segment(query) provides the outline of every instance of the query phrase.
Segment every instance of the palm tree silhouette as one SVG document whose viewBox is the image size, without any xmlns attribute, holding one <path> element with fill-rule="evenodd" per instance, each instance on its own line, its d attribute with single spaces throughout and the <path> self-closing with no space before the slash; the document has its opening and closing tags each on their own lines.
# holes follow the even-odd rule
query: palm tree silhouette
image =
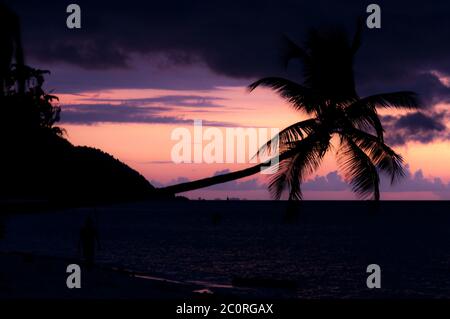
<svg viewBox="0 0 450 319">
<path fill-rule="evenodd" d="M 403 91 L 379 94 L 360 98 L 355 89 L 353 66 L 354 57 L 361 44 L 362 23 L 360 23 L 352 41 L 349 40 L 345 32 L 339 28 L 324 30 L 315 29 L 310 31 L 304 49 L 286 38 L 287 47 L 285 59 L 286 66 L 291 59 L 299 59 L 303 66 L 302 73 L 304 81 L 300 84 L 284 78 L 269 77 L 256 81 L 248 87 L 250 91 L 262 86 L 271 88 L 288 101 L 295 109 L 308 115 L 309 119 L 298 122 L 286 128 L 279 133 L 279 161 L 278 168 L 269 181 L 269 189 L 274 199 L 279 199 L 287 188 L 289 200 L 298 200 L 302 198 L 301 184 L 309 174 L 313 173 L 320 165 L 326 153 L 333 149 L 332 139 L 338 141 L 337 154 L 338 166 L 345 178 L 352 186 L 352 190 L 362 198 L 380 200 L 380 185 L 379 171 L 387 173 L 393 183 L 404 175 L 402 157 L 384 143 L 384 130 L 378 115 L 377 108 L 396 108 L 417 109 L 419 105 L 416 93 L 409 91 Z M 259 172 L 264 163 L 243 170 L 190 182 L 170 186 L 160 189 L 165 192 L 178 193 L 205 187 L 252 175 Z M 271 140 L 258 151 L 270 153 L 275 140 Z"/>
<path fill-rule="evenodd" d="M 5 95 L 6 88 L 11 66 L 14 62 L 18 72 L 22 73 L 24 64 L 24 56 L 21 39 L 21 34 L 20 21 L 17 15 L 6 6 L 0 3 L 0 41 L 2 48 L 0 51 L 0 96 Z M 18 90 L 19 94 L 23 94 L 25 90 L 25 77 L 20 73 L 17 80 Z"/>
</svg>

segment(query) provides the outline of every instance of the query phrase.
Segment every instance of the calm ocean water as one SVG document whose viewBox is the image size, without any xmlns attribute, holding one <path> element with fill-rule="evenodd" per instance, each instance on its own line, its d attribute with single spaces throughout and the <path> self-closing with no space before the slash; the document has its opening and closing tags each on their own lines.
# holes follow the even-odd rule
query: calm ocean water
<svg viewBox="0 0 450 319">
<path fill-rule="evenodd" d="M 376 207 L 363 202 L 303 202 L 297 218 L 286 218 L 286 202 L 245 201 L 227 202 L 192 201 L 169 203 L 140 203 L 90 209 L 85 208 L 42 214 L 27 214 L 11 216 L 4 221 L 4 238 L 0 240 L 0 251 L 21 251 L 54 256 L 79 257 L 77 246 L 80 229 L 87 215 L 94 215 L 99 228 L 101 247 L 97 260 L 103 264 L 118 265 L 172 280 L 204 282 L 206 286 L 223 285 L 227 287 L 235 277 L 279 279 L 295 281 L 299 287 L 295 291 L 280 289 L 252 289 L 247 292 L 254 296 L 267 296 L 313 298 L 392 298 L 450 297 L 450 202 L 385 202 Z M 382 274 L 382 289 L 369 290 L 366 286 L 366 266 L 373 263 L 381 265 Z"/>
</svg>

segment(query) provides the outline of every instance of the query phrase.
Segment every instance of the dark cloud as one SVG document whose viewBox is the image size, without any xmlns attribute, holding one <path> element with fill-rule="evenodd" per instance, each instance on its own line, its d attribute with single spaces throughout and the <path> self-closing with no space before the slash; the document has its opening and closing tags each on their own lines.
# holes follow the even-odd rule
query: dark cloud
<svg viewBox="0 0 450 319">
<path fill-rule="evenodd" d="M 89 125 L 99 123 L 138 123 L 183 124 L 192 124 L 194 120 L 179 116 L 166 116 L 167 112 L 177 110 L 181 108 L 193 108 L 192 113 L 198 112 L 202 108 L 215 108 L 223 106 L 215 102 L 226 100 L 222 98 L 197 95 L 163 95 L 163 96 L 125 99 L 90 97 L 88 98 L 80 96 L 79 100 L 85 102 L 91 102 L 84 104 L 68 104 L 62 106 L 61 119 L 62 123 L 85 124 Z M 202 125 L 212 125 L 221 127 L 235 125 L 231 123 L 204 121 Z"/>
<path fill-rule="evenodd" d="M 164 108 L 148 108 L 125 105 L 99 104 L 73 104 L 71 105 L 66 105 L 62 107 L 61 118 L 61 123 L 78 124 L 83 124 L 90 125 L 100 123 L 170 123 L 185 123 L 192 122 L 179 117 L 165 116 L 158 115 L 160 112 L 167 110 Z"/>
<path fill-rule="evenodd" d="M 419 112 L 415 112 L 400 116 L 383 116 L 382 119 L 386 132 L 386 140 L 388 144 L 395 145 L 403 145 L 410 141 L 412 142 L 429 143 L 435 140 L 445 140 L 450 138 L 450 133 L 445 124 L 448 119 L 447 111 L 439 113 L 433 112 L 427 114 Z"/>
<path fill-rule="evenodd" d="M 129 67 L 128 62 L 128 54 L 123 50 L 105 43 L 97 42 L 97 40 L 85 39 L 84 40 L 71 42 L 67 43 L 63 42 L 54 44 L 48 42 L 48 46 L 38 46 L 35 51 L 29 52 L 43 62 L 60 61 L 70 63 L 88 69 L 96 69 L 101 70 L 108 69 L 112 67 L 117 68 L 125 68 Z"/>
<path fill-rule="evenodd" d="M 314 178 L 307 181 L 304 185 L 304 190 L 313 191 L 342 191 L 349 190 L 348 184 L 343 181 L 337 171 L 333 171 L 324 176 L 319 176 L 319 175 Z"/>
<path fill-rule="evenodd" d="M 153 61 L 147 61 L 148 59 L 137 58 L 132 61 L 129 69 L 84 70 L 74 65 L 61 64 L 60 63 L 41 62 L 34 60 L 28 62 L 35 67 L 51 70 L 51 74 L 47 76 L 45 85 L 48 90 L 51 90 L 57 94 L 66 93 L 94 92 L 107 89 L 149 89 L 147 88 L 183 91 L 192 90 L 209 90 L 219 87 L 242 86 L 248 85 L 248 80 L 236 79 L 213 73 L 210 69 L 206 68 L 201 65 L 194 65 L 183 67 L 172 67 L 163 68 L 153 64 Z"/>
<path fill-rule="evenodd" d="M 404 178 L 392 186 L 389 179 L 382 175 L 380 188 L 382 192 L 434 192 L 441 195 L 449 194 L 450 188 L 450 183 L 445 183 L 439 178 L 426 178 L 421 170 L 412 173 L 407 165 L 405 172 L 406 174 Z M 342 191 L 351 189 L 338 172 L 334 171 L 324 176 L 318 176 L 304 183 L 303 189 L 306 191 Z"/>
<path fill-rule="evenodd" d="M 28 54 L 34 58 L 47 63 L 62 62 L 88 69 L 123 69 L 129 67 L 134 56 L 147 56 L 148 60 L 140 59 L 140 63 L 154 63 L 165 68 L 183 65 L 204 65 L 218 74 L 247 79 L 270 75 L 281 75 L 296 76 L 295 69 L 286 74 L 281 67 L 279 61 L 280 37 L 285 33 L 300 43 L 309 27 L 338 23 L 344 25 L 352 34 L 356 18 L 364 13 L 369 2 L 324 0 L 312 1 L 289 0 L 271 1 L 216 1 L 212 0 L 174 1 L 143 1 L 131 0 L 122 2 L 78 0 L 82 10 L 82 30 L 68 30 L 65 25 L 67 3 L 59 1 L 12 1 L 5 1 L 18 11 L 23 21 L 24 37 Z M 358 86 L 362 95 L 382 91 L 402 89 L 413 89 L 422 95 L 427 103 L 450 99 L 450 90 L 429 72 L 434 70 L 444 75 L 450 75 L 450 3 L 442 1 L 426 4 L 418 0 L 380 1 L 376 2 L 382 7 L 382 28 L 378 30 L 365 30 L 362 47 L 356 62 Z M 157 56 L 163 56 L 166 62 L 162 64 L 160 59 L 152 60 Z M 108 78 L 104 85 L 111 85 Z M 202 81 L 201 86 L 209 85 Z M 151 85 L 159 86 L 157 81 Z"/>
<path fill-rule="evenodd" d="M 413 173 L 407 168 L 405 178 L 398 183 L 399 184 L 390 185 L 388 179 L 382 179 L 382 183 L 381 188 L 385 191 L 408 192 L 420 191 L 435 192 L 445 192 L 450 191 L 450 183 L 445 183 L 439 178 L 426 178 L 424 175 L 422 170 L 419 170 Z"/>
<path fill-rule="evenodd" d="M 406 115 L 399 118 L 395 125 L 396 128 L 403 129 L 432 130 L 439 131 L 443 131 L 446 126 L 439 122 L 439 118 L 433 118 L 425 115 L 425 114 L 418 112 Z"/>
<path fill-rule="evenodd" d="M 73 124 L 91 125 L 101 123 L 136 123 L 159 124 L 178 124 L 193 125 L 193 119 L 189 119 L 181 116 L 168 116 L 163 114 L 170 109 L 166 107 L 146 107 L 122 104 L 118 105 L 108 104 L 71 104 L 62 106 L 61 119 L 61 123 Z M 209 121 L 203 121 L 203 126 L 228 127 L 233 127 L 237 125 L 233 123 Z"/>
<path fill-rule="evenodd" d="M 381 177 L 381 183 L 380 187 L 382 192 L 431 192 L 444 193 L 450 191 L 450 183 L 445 183 L 439 178 L 426 178 L 420 169 L 415 172 L 411 172 L 408 165 L 405 170 L 405 177 L 395 184 L 391 186 L 390 179 L 383 175 Z M 350 186 L 348 185 L 337 171 L 333 171 L 325 176 L 318 176 L 304 183 L 302 188 L 306 191 L 338 191 L 351 190 Z"/>
<path fill-rule="evenodd" d="M 412 90 L 420 93 L 420 98 L 422 103 L 425 108 L 430 108 L 434 105 L 441 102 L 450 102 L 450 88 L 440 79 L 438 74 L 436 74 L 434 70 L 430 71 L 424 72 L 417 74 L 412 74 L 411 77 L 414 80 L 404 80 L 411 86 L 407 89 L 404 84 L 403 87 L 405 89 Z M 445 76 L 444 74 L 440 74 L 441 76 Z"/>
<path fill-rule="evenodd" d="M 190 107 L 201 108 L 205 107 L 209 108 L 222 107 L 223 105 L 218 104 L 215 102 L 223 101 L 227 99 L 216 97 L 212 97 L 196 95 L 164 95 L 164 96 L 141 98 L 122 99 L 106 98 L 80 98 L 81 101 L 114 103 L 115 102 L 126 103 L 127 105 L 138 106 L 166 106 L 173 109 L 175 107 Z"/>
</svg>

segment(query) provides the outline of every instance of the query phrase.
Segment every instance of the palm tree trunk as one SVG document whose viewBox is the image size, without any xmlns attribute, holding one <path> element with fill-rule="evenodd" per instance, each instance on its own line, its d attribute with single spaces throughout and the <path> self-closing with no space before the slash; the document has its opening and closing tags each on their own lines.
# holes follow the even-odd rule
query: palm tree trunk
<svg viewBox="0 0 450 319">
<path fill-rule="evenodd" d="M 20 21 L 18 16 L 14 14 L 14 24 L 12 32 L 13 37 L 15 44 L 15 62 L 17 69 L 18 67 L 19 75 L 17 80 L 18 84 L 18 93 L 22 95 L 25 93 L 25 83 L 26 81 L 24 71 L 25 62 L 23 49 L 21 36 L 21 32 Z"/>
<path fill-rule="evenodd" d="M 249 168 L 225 174 L 210 177 L 194 181 L 182 183 L 161 188 L 158 188 L 157 191 L 166 194 L 176 194 L 194 190 L 203 188 L 235 180 L 253 175 L 261 171 L 262 168 L 266 168 L 269 164 L 267 163 L 272 163 L 275 158 L 272 158 L 271 160 L 254 166 Z M 278 161 L 281 161 L 285 159 L 289 156 L 288 152 L 284 152 L 278 157 Z"/>
</svg>

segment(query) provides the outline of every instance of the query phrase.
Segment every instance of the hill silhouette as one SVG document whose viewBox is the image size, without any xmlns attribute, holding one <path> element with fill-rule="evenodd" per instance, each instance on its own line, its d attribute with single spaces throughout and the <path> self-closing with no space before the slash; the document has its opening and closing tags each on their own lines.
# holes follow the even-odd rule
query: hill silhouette
<svg viewBox="0 0 450 319">
<path fill-rule="evenodd" d="M 4 202 L 25 202 L 42 201 L 48 203 L 59 203 L 65 206 L 92 203 L 103 203 L 156 198 L 155 188 L 139 173 L 112 156 L 100 150 L 89 147 L 72 145 L 64 136 L 64 130 L 56 125 L 59 120 L 60 108 L 54 103 L 58 98 L 45 92 L 43 88 L 44 76 L 48 71 L 39 70 L 23 65 L 14 64 L 7 73 L 3 73 L 3 89 L 0 96 L 0 145 L 1 149 L 0 164 L 0 199 Z"/>
<path fill-rule="evenodd" d="M 99 202 L 111 202 L 152 198 L 154 187 L 140 174 L 112 156 L 98 149 L 82 146 L 74 146 L 64 138 L 46 130 L 35 130 L 32 135 L 24 136 L 20 134 L 4 144 L 4 154 L 0 160 L 0 169 L 2 176 L 0 183 L 0 196 L 9 199 L 41 200 L 71 204 Z"/>
<path fill-rule="evenodd" d="M 0 208 L 10 207 L 8 203 L 27 203 L 32 202 L 59 203 L 65 206 L 74 204 L 99 203 L 155 198 L 155 188 L 140 174 L 128 166 L 103 151 L 88 147 L 73 146 L 64 136 L 64 130 L 56 125 L 60 118 L 61 109 L 55 102 L 59 98 L 44 91 L 45 76 L 49 71 L 36 69 L 25 65 L 22 43 L 19 17 L 5 5 L 0 4 L 0 153 Z"/>
</svg>

